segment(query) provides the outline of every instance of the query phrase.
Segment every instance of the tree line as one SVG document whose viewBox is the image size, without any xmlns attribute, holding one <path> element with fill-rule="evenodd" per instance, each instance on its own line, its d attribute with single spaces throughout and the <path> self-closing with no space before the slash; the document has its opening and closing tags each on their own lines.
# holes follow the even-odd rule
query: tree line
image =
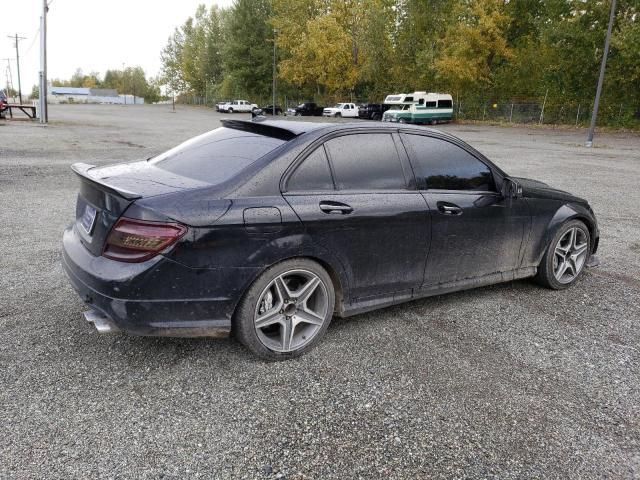
<svg viewBox="0 0 640 480">
<path fill-rule="evenodd" d="M 124 68 L 123 70 L 111 69 L 105 72 L 104 78 L 97 72 L 92 72 L 86 75 L 81 69 L 77 69 L 69 80 L 54 78 L 51 81 L 51 86 L 85 88 L 115 89 L 120 94 L 134 95 L 140 97 L 144 97 L 147 103 L 151 103 L 156 102 L 161 99 L 161 85 L 158 79 L 147 79 L 144 70 L 138 66 Z M 31 94 L 31 98 L 39 98 L 39 89 L 37 85 L 34 85 Z"/>
<path fill-rule="evenodd" d="M 594 94 L 607 26 L 610 0 L 236 0 L 230 8 L 199 6 L 194 15 L 174 31 L 161 53 L 163 83 L 173 92 L 212 98 L 247 97 L 252 100 L 267 101 L 271 96 L 274 42 L 276 47 L 279 96 L 327 101 L 351 98 L 360 101 L 381 101 L 387 93 L 421 90 L 449 92 L 456 98 L 525 102 L 547 98 L 568 102 L 587 102 Z M 640 0 L 619 0 L 603 96 L 604 102 L 622 103 L 640 110 Z"/>
</svg>

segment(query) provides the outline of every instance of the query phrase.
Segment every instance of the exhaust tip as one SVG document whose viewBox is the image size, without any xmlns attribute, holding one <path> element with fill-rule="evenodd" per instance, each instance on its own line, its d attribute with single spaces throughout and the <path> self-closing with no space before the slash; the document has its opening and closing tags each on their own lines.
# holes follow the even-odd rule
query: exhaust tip
<svg viewBox="0 0 640 480">
<path fill-rule="evenodd" d="M 88 322 L 93 323 L 98 332 L 102 334 L 110 333 L 119 331 L 119 329 L 115 323 L 109 318 L 102 313 L 96 310 L 89 310 L 84 313 L 85 318 Z"/>
</svg>

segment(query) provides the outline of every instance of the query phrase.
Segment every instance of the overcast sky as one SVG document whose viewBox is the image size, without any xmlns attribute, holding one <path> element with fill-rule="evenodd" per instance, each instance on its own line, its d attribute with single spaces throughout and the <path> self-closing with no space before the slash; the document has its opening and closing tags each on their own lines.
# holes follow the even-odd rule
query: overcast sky
<svg viewBox="0 0 640 480">
<path fill-rule="evenodd" d="M 78 67 L 86 73 L 97 71 L 103 76 L 106 69 L 122 69 L 123 62 L 126 66 L 141 66 L 148 76 L 155 76 L 160 70 L 160 52 L 175 28 L 183 23 L 189 16 L 193 16 L 198 4 L 229 6 L 233 0 L 49 0 L 50 6 L 48 17 L 48 77 L 69 79 Z M 18 88 L 14 42 L 6 36 L 17 34 L 27 38 L 19 42 L 22 91 L 26 94 L 30 93 L 32 86 L 38 83 L 39 61 L 39 20 L 42 8 L 42 0 L 0 0 L 0 88 L 5 88 L 7 63 L 6 58 L 10 59 L 14 88 Z"/>
</svg>

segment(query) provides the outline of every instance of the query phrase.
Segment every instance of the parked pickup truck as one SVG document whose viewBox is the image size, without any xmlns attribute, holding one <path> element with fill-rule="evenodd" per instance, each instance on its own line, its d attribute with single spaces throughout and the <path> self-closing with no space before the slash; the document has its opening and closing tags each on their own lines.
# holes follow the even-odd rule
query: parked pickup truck
<svg viewBox="0 0 640 480">
<path fill-rule="evenodd" d="M 374 104 L 370 103 L 361 105 L 358 109 L 358 117 L 364 119 L 377 120 L 381 120 L 384 113 L 386 111 L 391 107 L 390 105 L 380 104 Z"/>
<path fill-rule="evenodd" d="M 324 109 L 322 115 L 329 117 L 358 117 L 358 109 L 355 104 L 351 103 L 339 103 L 333 107 L 329 107 Z"/>
<path fill-rule="evenodd" d="M 295 108 L 295 116 L 322 116 L 323 112 L 323 107 L 319 106 L 315 103 L 311 102 L 307 102 L 299 105 Z"/>
<path fill-rule="evenodd" d="M 219 111 L 224 112 L 230 113 L 239 112 L 250 112 L 254 109 L 258 108 L 258 106 L 249 102 L 245 100 L 234 100 L 231 102 L 229 102 L 221 106 Z"/>
</svg>

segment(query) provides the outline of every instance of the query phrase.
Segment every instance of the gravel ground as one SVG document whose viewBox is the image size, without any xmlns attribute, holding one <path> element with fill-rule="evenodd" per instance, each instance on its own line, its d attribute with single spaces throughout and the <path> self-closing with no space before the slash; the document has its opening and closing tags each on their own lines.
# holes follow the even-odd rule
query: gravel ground
<svg viewBox="0 0 640 480">
<path fill-rule="evenodd" d="M 124 335 L 101 336 L 82 319 L 83 305 L 67 283 L 59 262 L 61 231 L 73 219 L 77 182 L 68 167 L 76 160 L 99 164 L 148 157 L 189 137 L 216 127 L 220 117 L 210 110 L 182 107 L 172 114 L 170 106 L 53 106 L 48 128 L 26 122 L 0 123 L 0 334 L 5 340 L 0 352 L 0 478 L 266 478 L 311 479 L 514 478 L 640 478 L 640 188 L 640 139 L 637 135 L 597 134 L 597 148 L 584 149 L 584 131 L 451 125 L 441 127 L 469 141 L 511 174 L 537 178 L 590 199 L 601 225 L 601 267 L 589 271 L 573 288 L 564 292 L 547 291 L 523 281 L 422 300 L 335 322 L 318 348 L 300 359 L 276 364 L 258 362 L 233 340 L 135 338 Z"/>
</svg>

